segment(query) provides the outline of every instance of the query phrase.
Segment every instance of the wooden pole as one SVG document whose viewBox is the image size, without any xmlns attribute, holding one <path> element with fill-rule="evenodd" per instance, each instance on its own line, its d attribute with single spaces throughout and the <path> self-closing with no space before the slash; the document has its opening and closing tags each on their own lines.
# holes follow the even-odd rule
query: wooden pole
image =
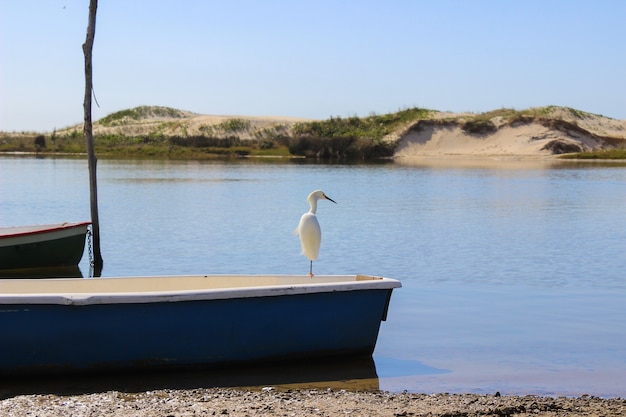
<svg viewBox="0 0 626 417">
<path fill-rule="evenodd" d="M 97 195 L 97 178 L 96 173 L 97 159 L 95 153 L 93 139 L 91 110 L 93 85 L 92 82 L 92 52 L 95 34 L 97 4 L 97 0 L 90 0 L 88 26 L 86 40 L 82 46 L 85 58 L 85 85 L 84 108 L 84 133 L 88 157 L 90 188 L 90 201 L 92 225 L 92 242 L 94 269 L 93 276 L 100 276 L 103 266 L 103 261 L 101 253 Z"/>
</svg>

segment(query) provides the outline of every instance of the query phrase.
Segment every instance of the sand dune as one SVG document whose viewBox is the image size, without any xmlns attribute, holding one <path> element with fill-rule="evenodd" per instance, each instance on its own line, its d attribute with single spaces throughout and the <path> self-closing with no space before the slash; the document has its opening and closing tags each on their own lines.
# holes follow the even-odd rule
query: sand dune
<svg viewBox="0 0 626 417">
<path fill-rule="evenodd" d="M 528 126 L 514 127 L 503 127 L 493 134 L 479 135 L 468 134 L 459 127 L 447 127 L 429 126 L 420 131 L 411 131 L 402 137 L 395 152 L 395 157 L 429 156 L 478 155 L 488 156 L 492 155 L 527 156 L 547 156 L 555 153 L 547 146 L 554 141 L 563 144 L 578 146 L 583 150 L 590 150 L 602 147 L 601 143 L 592 137 L 583 137 L 573 138 L 564 133 L 538 125 L 534 124 Z"/>
<path fill-rule="evenodd" d="M 167 136 L 189 136 L 213 134 L 219 136 L 226 136 L 233 133 L 243 140 L 254 139 L 258 133 L 265 129 L 274 130 L 288 130 L 296 123 L 310 121 L 311 119 L 289 117 L 269 116 L 210 115 L 202 115 L 190 113 L 184 117 L 165 117 L 161 116 L 144 118 L 130 122 L 123 119 L 122 123 L 106 124 L 99 122 L 93 123 L 94 134 L 118 134 L 132 136 L 152 135 L 157 134 Z M 242 121 L 245 125 L 245 129 L 233 132 L 224 131 L 224 125 L 234 121 Z M 82 125 L 74 128 L 82 128 Z"/>
<path fill-rule="evenodd" d="M 464 126 L 465 115 L 441 115 L 439 119 L 417 122 L 396 137 L 398 144 L 394 155 L 398 158 L 434 156 L 530 156 L 537 157 L 574 152 L 598 150 L 626 146 L 626 121 L 612 119 L 597 115 L 586 114 L 578 118 L 558 108 L 550 117 L 536 118 L 532 117 L 511 123 L 495 117 L 491 119 L 493 130 L 486 132 L 469 132 Z"/>
<path fill-rule="evenodd" d="M 566 153 L 626 147 L 626 120 L 618 120 L 565 107 L 549 106 L 521 111 L 502 109 L 480 114 L 466 113 L 451 113 L 432 111 L 428 119 L 412 122 L 388 135 L 383 140 L 396 145 L 395 157 L 399 159 L 421 157 L 482 156 L 548 157 Z M 256 139 L 278 133 L 283 136 L 291 136 L 296 123 L 313 121 L 313 119 L 273 116 L 203 115 L 163 107 L 144 106 L 129 110 L 141 112 L 141 117 L 133 119 L 128 117 L 116 118 L 108 122 L 104 118 L 94 124 L 94 133 L 99 134 L 183 136 L 207 135 L 219 137 L 236 136 L 241 140 Z M 239 123 L 242 127 L 233 129 L 233 123 Z M 67 130 L 82 129 L 80 125 Z M 477 121 L 484 123 L 476 128 Z M 474 128 L 467 126 L 474 122 Z"/>
</svg>

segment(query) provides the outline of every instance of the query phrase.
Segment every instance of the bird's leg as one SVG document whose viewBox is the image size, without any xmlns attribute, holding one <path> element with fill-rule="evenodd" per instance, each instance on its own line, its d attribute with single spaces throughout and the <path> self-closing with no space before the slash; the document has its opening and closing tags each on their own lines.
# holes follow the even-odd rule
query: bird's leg
<svg viewBox="0 0 626 417">
<path fill-rule="evenodd" d="M 310 262 L 310 271 L 309 276 L 312 277 L 313 277 L 312 268 L 312 259 Z"/>
</svg>

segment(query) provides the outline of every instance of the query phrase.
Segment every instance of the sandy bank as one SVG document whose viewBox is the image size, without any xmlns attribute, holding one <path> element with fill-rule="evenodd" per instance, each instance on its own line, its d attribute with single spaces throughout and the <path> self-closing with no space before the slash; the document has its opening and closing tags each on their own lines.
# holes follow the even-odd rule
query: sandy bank
<svg viewBox="0 0 626 417">
<path fill-rule="evenodd" d="M 395 158 L 406 158 L 430 156 L 501 156 L 534 157 L 550 157 L 558 154 L 605 149 L 610 146 L 605 138 L 596 134 L 580 129 L 557 128 L 534 122 L 515 126 L 499 126 L 496 131 L 487 133 L 469 133 L 458 124 L 419 123 L 407 130 L 400 138 L 395 153 Z"/>
<path fill-rule="evenodd" d="M 544 149 L 550 141 L 559 139 L 569 141 L 564 135 L 536 125 L 512 128 L 508 127 L 500 128 L 496 133 L 485 135 L 472 135 L 465 132 L 458 126 L 441 126 L 429 125 L 418 131 L 410 131 L 401 139 L 395 153 L 396 157 L 401 158 L 419 156 L 452 156 L 456 155 L 483 156 L 549 156 L 553 154 L 550 150 Z"/>
<path fill-rule="evenodd" d="M 400 158 L 457 156 L 492 157 L 510 156 L 519 157 L 550 157 L 563 153 L 589 151 L 626 146 L 626 120 L 617 120 L 594 114 L 576 111 L 572 109 L 552 106 L 538 109 L 527 114 L 500 112 L 496 111 L 480 115 L 468 114 L 434 113 L 432 120 L 420 121 L 410 126 L 403 132 L 399 132 L 391 139 L 397 142 L 395 157 Z"/>
</svg>

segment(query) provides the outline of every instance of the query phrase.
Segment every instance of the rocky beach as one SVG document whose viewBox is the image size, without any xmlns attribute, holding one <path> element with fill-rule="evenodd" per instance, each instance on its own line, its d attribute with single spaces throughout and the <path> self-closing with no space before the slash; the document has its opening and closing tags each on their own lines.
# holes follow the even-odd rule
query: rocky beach
<svg viewBox="0 0 626 417">
<path fill-rule="evenodd" d="M 498 392 L 492 395 L 393 393 L 379 391 L 365 392 L 325 389 L 278 390 L 268 386 L 257 390 L 246 390 L 214 388 L 185 390 L 160 390 L 132 393 L 114 391 L 65 396 L 59 395 L 22 395 L 0 400 L 0 415 L 14 417 L 46 417 L 67 416 L 78 417 L 99 416 L 150 417 L 225 416 L 237 417 L 252 416 L 287 416 L 292 417 L 315 416 L 438 416 L 445 417 L 498 416 L 626 416 L 626 399 L 605 399 L 589 396 L 582 396 L 577 398 L 524 396 L 501 396 Z"/>
</svg>

